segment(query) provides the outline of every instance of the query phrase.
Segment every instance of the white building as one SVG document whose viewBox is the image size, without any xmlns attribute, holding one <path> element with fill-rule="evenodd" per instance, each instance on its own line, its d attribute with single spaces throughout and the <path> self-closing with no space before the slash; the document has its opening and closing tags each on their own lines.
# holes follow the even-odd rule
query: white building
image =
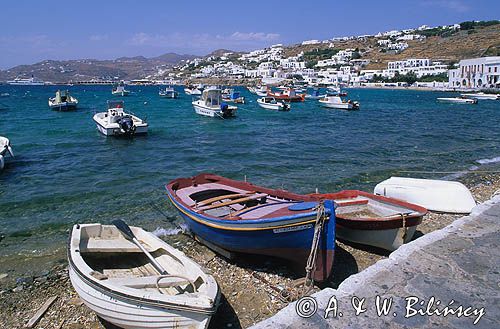
<svg viewBox="0 0 500 329">
<path fill-rule="evenodd" d="M 302 45 L 312 45 L 321 43 L 321 41 L 314 39 L 315 40 L 310 40 L 304 41 L 303 40 Z"/>
<path fill-rule="evenodd" d="M 457 69 L 449 70 L 449 87 L 460 88 L 500 88 L 500 56 L 493 56 L 491 57 L 485 57 L 461 60 Z"/>
<path fill-rule="evenodd" d="M 388 63 L 388 68 L 383 71 L 383 77 L 394 77 L 397 71 L 400 75 L 405 75 L 412 72 L 419 78 L 423 76 L 430 75 L 435 75 L 447 72 L 447 66 L 439 62 L 433 62 L 429 59 L 406 59 L 408 60 L 397 61 L 393 61 Z"/>
</svg>

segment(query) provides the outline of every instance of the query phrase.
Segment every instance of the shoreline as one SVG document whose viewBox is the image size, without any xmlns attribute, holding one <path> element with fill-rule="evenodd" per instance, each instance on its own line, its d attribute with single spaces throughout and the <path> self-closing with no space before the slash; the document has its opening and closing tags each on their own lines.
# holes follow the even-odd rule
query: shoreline
<svg viewBox="0 0 500 329">
<path fill-rule="evenodd" d="M 222 295 L 221 304 L 217 313 L 212 319 L 210 328 L 232 327 L 237 328 L 246 328 L 275 314 L 287 305 L 288 301 L 281 297 L 280 291 L 285 289 L 296 296 L 301 292 L 295 288 L 295 280 L 300 278 L 288 269 L 285 262 L 277 260 L 250 256 L 232 260 L 222 258 L 184 234 L 176 234 L 161 237 L 166 241 L 206 268 L 218 281 Z M 5 312 L 3 328 L 22 327 L 44 302 L 51 296 L 59 296 L 54 305 L 40 322 L 39 327 L 48 328 L 61 328 L 113 328 L 102 324 L 93 312 L 83 305 L 71 286 L 68 277 L 64 246 L 49 257 L 17 259 L 15 263 L 20 269 L 29 270 L 25 275 L 18 276 L 19 272 L 12 269 L 0 274 L 0 306 Z M 389 252 L 337 241 L 337 249 L 332 280 L 320 287 L 337 288 L 345 279 L 388 257 Z M 500 174 L 495 172 L 489 173 L 472 171 L 457 179 L 469 188 L 478 203 L 484 202 L 500 191 Z M 426 234 L 445 227 L 464 215 L 429 213 L 418 228 L 415 239 Z M 50 269 L 43 268 L 49 258 Z"/>
</svg>

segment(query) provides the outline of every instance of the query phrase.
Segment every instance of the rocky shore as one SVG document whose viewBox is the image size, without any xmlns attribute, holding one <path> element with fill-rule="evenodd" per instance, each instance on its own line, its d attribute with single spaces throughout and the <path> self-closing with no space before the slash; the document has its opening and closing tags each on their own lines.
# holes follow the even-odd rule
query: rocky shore
<svg viewBox="0 0 500 329">
<path fill-rule="evenodd" d="M 273 259 L 258 257 L 247 257 L 230 260 L 222 258 L 184 234 L 163 237 L 166 241 L 183 252 L 209 270 L 219 283 L 222 294 L 221 304 L 217 313 L 212 319 L 210 328 L 246 328 L 276 313 L 304 291 L 298 284 L 300 278 L 288 269 L 286 263 Z M 50 297 L 58 296 L 35 328 L 49 329 L 54 328 L 112 328 L 114 327 L 101 321 L 84 305 L 73 290 L 69 281 L 63 248 L 60 249 L 59 261 L 49 270 L 36 270 L 36 265 L 28 269 L 25 263 L 26 276 L 19 276 L 19 269 L 0 268 L 0 306 L 2 313 L 0 328 L 19 328 L 24 326 L 28 321 Z M 334 274 L 331 282 L 324 285 L 335 288 L 348 277 L 366 268 L 381 259 L 387 258 L 388 252 L 360 246 L 351 245 L 338 241 L 337 246 Z M 500 192 L 500 174 L 496 173 L 473 172 L 459 179 L 469 187 L 477 202 L 482 203 Z M 419 227 L 415 238 L 444 227 L 461 216 L 457 215 L 429 213 Z M 45 268 L 40 264 L 39 269 Z"/>
</svg>

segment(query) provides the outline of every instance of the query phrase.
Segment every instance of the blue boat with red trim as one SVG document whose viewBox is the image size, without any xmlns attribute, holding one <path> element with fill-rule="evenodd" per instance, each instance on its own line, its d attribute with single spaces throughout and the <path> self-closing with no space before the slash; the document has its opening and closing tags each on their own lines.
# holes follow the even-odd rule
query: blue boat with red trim
<svg viewBox="0 0 500 329">
<path fill-rule="evenodd" d="M 319 202 L 312 196 L 301 195 L 282 190 L 269 189 L 207 173 L 192 177 L 175 179 L 166 185 L 168 197 L 177 209 L 196 238 L 218 252 L 242 253 L 272 256 L 288 260 L 303 271 L 308 263 L 311 277 L 318 282 L 325 281 L 331 274 L 333 265 L 335 245 L 335 213 L 333 201 L 327 200 Z"/>
</svg>

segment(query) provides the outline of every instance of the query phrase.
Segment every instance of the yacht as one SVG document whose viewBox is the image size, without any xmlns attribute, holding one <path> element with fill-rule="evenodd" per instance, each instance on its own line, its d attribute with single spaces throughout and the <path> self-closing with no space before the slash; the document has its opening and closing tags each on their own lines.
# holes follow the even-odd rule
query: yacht
<svg viewBox="0 0 500 329">
<path fill-rule="evenodd" d="M 65 111 L 75 110 L 78 104 L 78 100 L 74 97 L 70 95 L 68 90 L 64 90 L 64 91 L 57 90 L 55 97 L 49 98 L 48 103 L 49 106 L 52 110 Z"/>
<path fill-rule="evenodd" d="M 194 108 L 196 113 L 204 116 L 225 118 L 234 116 L 237 109 L 237 106 L 231 106 L 226 103 L 222 101 L 222 93 L 220 89 L 214 89 L 205 89 L 202 94 L 201 98 L 192 102 Z"/>
<path fill-rule="evenodd" d="M 14 156 L 9 139 L 8 139 L 5 137 L 0 136 L 0 169 L 1 171 L 4 167 L 5 163 L 5 157 L 7 153 L 12 157 L 14 157 Z"/>
<path fill-rule="evenodd" d="M 319 100 L 320 104 L 326 107 L 331 108 L 341 109 L 348 110 L 355 110 L 359 109 L 359 102 L 348 100 L 349 101 L 344 100 L 339 96 L 328 96 Z"/>
<path fill-rule="evenodd" d="M 45 82 L 36 78 L 33 77 L 33 76 L 30 78 L 16 78 L 13 80 L 7 81 L 7 84 L 12 85 L 26 85 L 30 86 L 37 85 L 45 85 Z"/>
<path fill-rule="evenodd" d="M 113 95 L 118 95 L 123 97 L 124 96 L 128 96 L 130 93 L 130 91 L 125 89 L 125 84 L 122 82 L 117 85 L 113 87 L 112 92 Z"/>
<path fill-rule="evenodd" d="M 178 97 L 178 93 L 179 92 L 175 91 L 174 87 L 170 86 L 167 86 L 164 90 L 160 89 L 159 94 L 160 97 L 169 98 L 176 98 Z"/>
<path fill-rule="evenodd" d="M 96 113 L 93 118 L 98 130 L 103 134 L 107 136 L 131 136 L 141 134 L 146 134 L 148 130 L 148 124 L 147 122 L 132 114 L 124 112 L 124 102 L 120 100 L 121 101 L 108 101 L 108 108 L 107 112 Z"/>
</svg>

